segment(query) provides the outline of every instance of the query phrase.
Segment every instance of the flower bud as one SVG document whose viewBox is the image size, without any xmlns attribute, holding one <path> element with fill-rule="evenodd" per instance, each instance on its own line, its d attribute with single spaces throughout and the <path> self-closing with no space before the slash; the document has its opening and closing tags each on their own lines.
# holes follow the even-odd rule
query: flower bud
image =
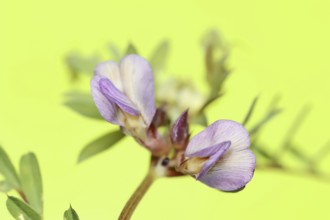
<svg viewBox="0 0 330 220">
<path fill-rule="evenodd" d="M 170 136 L 172 144 L 174 145 L 175 149 L 180 150 L 184 150 L 186 147 L 188 143 L 189 139 L 189 133 L 188 114 L 188 110 L 184 111 L 175 122 L 172 127 Z"/>
</svg>

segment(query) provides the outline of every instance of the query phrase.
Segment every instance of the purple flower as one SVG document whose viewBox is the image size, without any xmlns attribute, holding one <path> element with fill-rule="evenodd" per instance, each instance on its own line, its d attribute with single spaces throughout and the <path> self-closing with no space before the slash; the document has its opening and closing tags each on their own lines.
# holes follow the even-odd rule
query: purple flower
<svg viewBox="0 0 330 220">
<path fill-rule="evenodd" d="M 215 122 L 204 130 L 192 138 L 189 143 L 184 154 L 184 157 L 178 168 L 181 172 L 195 176 L 197 180 L 202 182 L 211 187 L 224 191 L 235 191 L 244 187 L 251 179 L 254 172 L 256 161 L 255 156 L 249 148 L 250 142 L 248 133 L 242 125 L 236 122 L 228 120 L 220 120 Z"/>
<path fill-rule="evenodd" d="M 112 61 L 107 61 L 99 64 L 95 69 L 95 74 L 91 82 L 91 88 L 93 99 L 101 115 L 109 122 L 121 126 L 125 132 L 141 140 L 146 139 L 146 131 L 151 123 L 156 110 L 154 94 L 154 82 L 151 68 L 148 62 L 138 55 L 128 55 L 123 58 L 119 64 Z"/>
</svg>

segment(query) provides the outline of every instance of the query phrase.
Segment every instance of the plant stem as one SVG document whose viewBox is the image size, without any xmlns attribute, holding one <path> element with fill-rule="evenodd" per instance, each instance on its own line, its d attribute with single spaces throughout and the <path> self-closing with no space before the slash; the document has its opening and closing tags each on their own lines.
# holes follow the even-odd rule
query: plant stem
<svg viewBox="0 0 330 220">
<path fill-rule="evenodd" d="M 17 190 L 17 192 L 23 200 L 25 203 L 29 204 L 28 200 L 25 194 L 22 190 Z"/>
<path fill-rule="evenodd" d="M 154 181 L 155 180 L 155 176 L 152 168 L 145 177 L 144 179 L 134 193 L 130 198 L 123 209 L 118 219 L 119 220 L 129 220 L 137 206 L 147 191 Z"/>
</svg>

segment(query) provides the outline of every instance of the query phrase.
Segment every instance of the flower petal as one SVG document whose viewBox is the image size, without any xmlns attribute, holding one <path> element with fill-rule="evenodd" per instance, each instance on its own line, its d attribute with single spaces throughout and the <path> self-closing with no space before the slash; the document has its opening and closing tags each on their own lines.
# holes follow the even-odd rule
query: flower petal
<svg viewBox="0 0 330 220">
<path fill-rule="evenodd" d="M 203 148 L 196 152 L 189 154 L 188 155 L 185 151 L 185 156 L 190 158 L 193 157 L 209 157 L 215 154 L 222 148 L 223 148 L 223 145 L 229 145 L 228 148 L 231 144 L 230 140 L 225 142 L 220 143 L 209 147 Z"/>
<path fill-rule="evenodd" d="M 121 61 L 120 66 L 121 78 L 123 85 L 124 92 L 127 96 L 134 104 L 140 112 L 146 124 L 149 126 L 152 121 L 154 115 L 156 111 L 154 92 L 154 82 L 151 68 L 148 62 L 140 56 L 131 54 L 127 56 Z"/>
<path fill-rule="evenodd" d="M 123 91 L 123 86 L 121 80 L 119 66 L 116 62 L 112 61 L 107 61 L 98 64 L 95 69 L 94 72 L 95 75 L 102 76 L 111 80 L 111 81 L 115 86 L 117 88 L 121 91 Z"/>
<path fill-rule="evenodd" d="M 202 169 L 196 178 L 198 180 L 202 178 L 218 161 L 223 154 L 228 150 L 231 144 L 228 140 L 228 142 L 224 142 L 214 146 L 212 150 L 215 152 L 212 152 L 209 158 L 206 162 L 202 168 Z M 210 152 L 211 151 L 207 152 L 210 153 Z"/>
<path fill-rule="evenodd" d="M 249 135 L 245 128 L 237 122 L 229 120 L 218 120 L 196 135 L 191 139 L 188 145 L 186 150 L 185 155 L 189 156 L 199 151 L 207 146 L 212 146 L 223 142 L 230 141 L 231 143 L 230 149 L 237 151 L 243 150 L 248 148 L 250 144 Z"/>
<path fill-rule="evenodd" d="M 91 92 L 95 103 L 102 117 L 111 123 L 123 126 L 123 124 L 118 120 L 117 113 L 117 108 L 116 104 L 110 101 L 105 97 L 101 91 L 100 87 L 99 82 L 103 77 L 96 75 L 95 75 L 91 81 Z"/>
<path fill-rule="evenodd" d="M 255 156 L 252 151 L 248 149 L 240 151 L 231 151 L 231 147 L 210 170 L 202 177 L 199 180 L 209 186 L 223 191 L 234 191 L 239 189 L 243 187 L 250 181 L 253 176 L 254 171 L 256 163 Z"/>
<path fill-rule="evenodd" d="M 115 103 L 121 109 L 131 115 L 138 116 L 139 114 L 139 112 L 131 101 L 120 91 L 114 86 L 110 80 L 106 78 L 103 78 L 99 80 L 99 84 L 101 93 L 112 103 Z"/>
</svg>

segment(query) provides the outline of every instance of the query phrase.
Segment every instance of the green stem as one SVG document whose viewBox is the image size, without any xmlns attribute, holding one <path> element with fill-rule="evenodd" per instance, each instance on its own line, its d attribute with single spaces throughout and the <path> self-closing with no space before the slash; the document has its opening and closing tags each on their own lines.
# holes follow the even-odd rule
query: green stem
<svg viewBox="0 0 330 220">
<path fill-rule="evenodd" d="M 130 198 L 123 209 L 118 219 L 119 220 L 129 220 L 131 217 L 134 211 L 145 194 L 154 181 L 155 180 L 155 176 L 153 170 L 151 169 L 146 176 L 142 182 L 131 197 Z"/>
<path fill-rule="evenodd" d="M 25 203 L 29 204 L 28 200 L 25 194 L 22 190 L 17 190 L 17 192 L 23 200 Z"/>
</svg>

